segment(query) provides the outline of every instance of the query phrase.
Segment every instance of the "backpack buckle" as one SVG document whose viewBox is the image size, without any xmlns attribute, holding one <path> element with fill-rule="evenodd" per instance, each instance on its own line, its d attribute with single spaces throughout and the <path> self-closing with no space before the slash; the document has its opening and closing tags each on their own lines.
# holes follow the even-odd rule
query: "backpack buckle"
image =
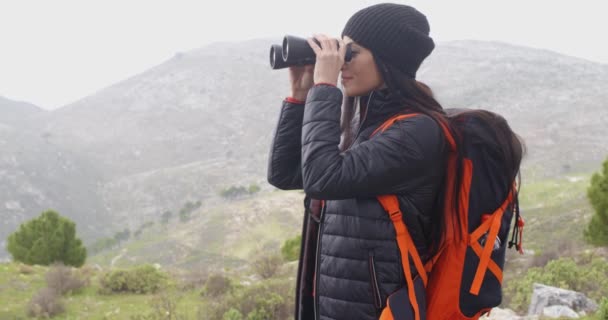
<svg viewBox="0 0 608 320">
<path fill-rule="evenodd" d="M 402 218 L 402 214 L 400 210 L 399 210 L 392 212 L 389 214 L 392 221 L 400 221 Z"/>
</svg>

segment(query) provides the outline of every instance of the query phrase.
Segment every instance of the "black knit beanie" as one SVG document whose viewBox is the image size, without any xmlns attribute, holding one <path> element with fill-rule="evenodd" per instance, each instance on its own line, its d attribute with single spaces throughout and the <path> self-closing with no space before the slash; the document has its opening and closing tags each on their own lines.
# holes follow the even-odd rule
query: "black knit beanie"
<svg viewBox="0 0 608 320">
<path fill-rule="evenodd" d="M 359 44 L 370 50 L 372 54 L 390 66 L 396 68 L 415 80 L 416 72 L 425 58 L 431 53 L 435 46 L 434 42 L 429 35 L 430 28 L 426 17 L 413 7 L 405 5 L 388 3 L 383 3 L 370 6 L 357 12 L 349 19 L 344 28 L 341 36 L 347 36 Z"/>
</svg>

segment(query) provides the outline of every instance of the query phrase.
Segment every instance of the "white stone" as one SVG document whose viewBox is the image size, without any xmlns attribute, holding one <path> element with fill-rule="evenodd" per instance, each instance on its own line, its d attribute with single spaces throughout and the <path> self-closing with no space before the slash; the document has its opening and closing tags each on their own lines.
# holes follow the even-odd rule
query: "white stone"
<svg viewBox="0 0 608 320">
<path fill-rule="evenodd" d="M 543 315 L 547 317 L 554 318 L 564 318 L 562 317 L 578 319 L 579 315 L 573 310 L 568 307 L 564 306 L 561 306 L 555 305 L 553 306 L 545 307 L 543 310 Z"/>
<path fill-rule="evenodd" d="M 530 305 L 528 311 L 528 315 L 541 315 L 546 307 L 557 306 L 564 306 L 576 312 L 583 312 L 592 313 L 596 311 L 598 307 L 596 303 L 581 293 L 573 291 L 544 285 L 535 283 Z"/>
</svg>

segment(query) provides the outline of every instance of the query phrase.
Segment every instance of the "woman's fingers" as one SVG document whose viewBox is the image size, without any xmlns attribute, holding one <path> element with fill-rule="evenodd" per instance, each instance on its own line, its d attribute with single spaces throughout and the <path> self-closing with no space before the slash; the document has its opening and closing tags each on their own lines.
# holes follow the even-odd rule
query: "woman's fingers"
<svg viewBox="0 0 608 320">
<path fill-rule="evenodd" d="M 319 33 L 318 38 L 322 43 L 322 47 L 325 48 L 329 49 L 331 51 L 337 51 L 337 48 L 336 39 L 331 38 L 326 35 L 322 34 L 320 34 Z"/>
<path fill-rule="evenodd" d="M 308 43 L 311 47 L 317 56 L 318 55 L 319 55 L 322 50 L 322 48 L 318 45 L 317 45 L 313 39 L 314 38 L 308 38 L 307 41 Z"/>
<path fill-rule="evenodd" d="M 314 36 L 321 44 L 321 48 L 324 49 L 331 51 L 336 51 L 338 50 L 337 45 L 337 40 L 328 36 L 324 34 L 315 34 Z"/>
</svg>

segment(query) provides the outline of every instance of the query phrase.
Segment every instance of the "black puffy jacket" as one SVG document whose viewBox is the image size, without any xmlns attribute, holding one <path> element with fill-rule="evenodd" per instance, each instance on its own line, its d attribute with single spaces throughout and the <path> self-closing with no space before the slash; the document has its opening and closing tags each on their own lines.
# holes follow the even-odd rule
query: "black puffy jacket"
<svg viewBox="0 0 608 320">
<path fill-rule="evenodd" d="M 445 170 L 446 148 L 442 131 L 432 118 L 422 115 L 398 121 L 385 131 L 370 138 L 372 132 L 392 116 L 405 113 L 404 107 L 390 101 L 378 91 L 371 92 L 368 102 L 368 106 L 353 144 L 344 152 L 339 151 L 342 93 L 338 88 L 327 85 L 316 85 L 309 92 L 305 106 L 284 101 L 269 156 L 268 182 L 280 189 L 304 189 L 306 194 L 302 244 L 296 296 L 296 320 L 323 319 L 377 319 L 390 293 L 405 285 L 399 250 L 396 243 L 394 227 L 387 214 L 375 197 L 384 194 L 398 195 L 405 222 L 419 251 L 423 255 L 430 225 L 430 215 L 441 187 Z M 319 220 L 309 213 L 313 208 L 310 199 L 325 199 Z"/>
</svg>

